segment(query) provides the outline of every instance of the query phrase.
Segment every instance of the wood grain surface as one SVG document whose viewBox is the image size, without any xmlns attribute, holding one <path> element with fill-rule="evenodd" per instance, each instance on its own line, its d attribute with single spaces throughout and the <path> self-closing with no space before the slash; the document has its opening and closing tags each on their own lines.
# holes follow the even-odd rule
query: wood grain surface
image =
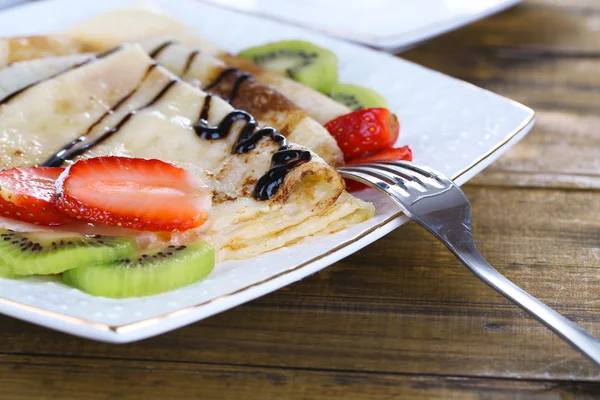
<svg viewBox="0 0 600 400">
<path fill-rule="evenodd" d="M 0 317 L 0 399 L 376 399 L 600 399 L 600 371 L 549 331 L 475 278 L 425 231 L 410 223 L 356 254 L 307 279 L 245 305 L 159 337 L 127 345 L 102 344 L 75 338 L 6 317 Z M 531 134 L 464 188 L 472 203 L 475 238 L 484 256 L 511 280 L 600 337 L 600 0 L 527 0 L 520 6 L 438 38 L 400 56 L 523 102 L 537 111 L 538 122 Z"/>
</svg>

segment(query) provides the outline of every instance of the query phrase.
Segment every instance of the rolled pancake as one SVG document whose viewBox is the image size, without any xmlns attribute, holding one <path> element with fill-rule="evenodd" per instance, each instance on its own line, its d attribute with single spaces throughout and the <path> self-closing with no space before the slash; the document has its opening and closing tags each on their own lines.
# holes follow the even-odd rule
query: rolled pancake
<svg viewBox="0 0 600 400">
<path fill-rule="evenodd" d="M 209 91 L 226 99 L 237 109 L 247 111 L 255 117 L 261 126 L 272 126 L 291 141 L 310 148 L 328 163 L 334 166 L 343 164 L 343 154 L 335 140 L 324 127 L 310 117 L 301 109 L 278 92 L 252 78 L 241 80 L 237 86 L 238 78 L 245 78 L 239 70 L 226 73 L 220 78 L 219 77 L 227 67 L 223 62 L 212 56 L 194 51 L 178 43 L 161 39 L 154 40 L 150 39 L 141 43 L 148 53 L 169 70 L 196 86 L 204 86 L 217 78 L 218 82 Z M 59 71 L 61 67 L 65 69 L 86 58 L 92 58 L 91 54 L 63 57 L 54 57 L 50 63 L 35 60 L 11 65 L 0 72 L 0 85 L 4 85 L 0 90 L 15 90 L 30 82 L 24 76 L 19 79 L 12 79 L 11 71 L 17 71 L 22 75 L 32 75 L 34 81 L 36 76 L 52 75 Z"/>
<path fill-rule="evenodd" d="M 310 161 L 295 167 L 287 174 L 274 196 L 267 200 L 259 201 L 252 195 L 257 181 L 271 168 L 271 156 L 280 147 L 269 138 L 263 138 L 254 149 L 242 154 L 233 154 L 232 149 L 239 136 L 240 123 L 236 125 L 228 136 L 218 140 L 207 140 L 199 138 L 193 126 L 206 108 L 208 125 L 217 126 L 234 108 L 218 97 L 208 97 L 206 93 L 183 81 L 153 61 L 139 45 L 125 45 L 112 53 L 83 61 L 75 67 L 35 83 L 31 82 L 22 91 L 6 95 L 0 102 L 0 168 L 39 165 L 56 155 L 65 145 L 82 136 L 84 144 L 103 138 L 105 139 L 79 157 L 114 155 L 160 159 L 177 164 L 201 176 L 212 189 L 214 203 L 208 224 L 194 233 L 214 243 L 219 260 L 247 258 L 296 242 L 308 236 L 340 229 L 369 218 L 374 212 L 373 207 L 345 192 L 343 181 L 334 169 L 313 153 Z M 13 65 L 12 75 L 18 77 L 19 65 Z M 36 61 L 53 64 L 52 59 Z M 308 150 L 300 146 L 291 145 L 295 149 Z M 31 80 L 31 68 L 25 75 Z"/>
<path fill-rule="evenodd" d="M 45 79 L 62 72 L 77 64 L 93 57 L 93 55 L 87 54 L 77 54 L 68 56 L 45 58 L 19 62 L 16 62 L 4 68 L 0 69 L 0 99 L 26 86 L 36 82 L 41 79 Z"/>
<path fill-rule="evenodd" d="M 0 38 L 0 68 L 16 62 L 40 58 L 60 56 L 76 54 L 86 52 L 89 50 L 82 41 L 76 39 L 70 36 L 62 35 L 54 35 L 50 36 L 34 36 L 6 38 Z"/>
<path fill-rule="evenodd" d="M 98 15 L 73 26 L 65 33 L 79 40 L 87 47 L 102 51 L 126 42 L 140 41 L 155 38 L 167 37 L 177 41 L 191 49 L 197 50 L 202 54 L 218 58 L 228 66 L 238 68 L 243 71 L 251 73 L 257 81 L 272 87 L 282 94 L 303 110 L 311 117 L 322 124 L 350 112 L 350 109 L 313 89 L 292 80 L 278 73 L 266 70 L 249 61 L 231 54 L 219 48 L 176 19 L 157 9 L 145 7 L 137 7 L 118 10 Z"/>
<path fill-rule="evenodd" d="M 260 82 L 274 88 L 280 93 L 289 99 L 295 104 L 302 109 L 311 117 L 323 125 L 332 120 L 342 115 L 349 114 L 352 110 L 344 105 L 335 101 L 331 98 L 311 88 L 284 76 L 279 73 L 262 68 L 251 61 L 223 51 L 216 56 L 228 66 L 234 67 L 251 74 Z"/>
<path fill-rule="evenodd" d="M 173 40 L 158 38 L 139 42 L 150 56 L 173 73 L 192 84 L 202 87 L 210 86 L 210 91 L 227 100 L 234 108 L 244 110 L 253 115 L 262 126 L 272 126 L 285 136 L 291 141 L 310 148 L 332 166 L 343 164 L 343 154 L 336 141 L 324 127 L 306 114 L 303 110 L 274 89 L 237 70 L 229 69 L 223 61 L 211 55 L 184 46 Z"/>
</svg>

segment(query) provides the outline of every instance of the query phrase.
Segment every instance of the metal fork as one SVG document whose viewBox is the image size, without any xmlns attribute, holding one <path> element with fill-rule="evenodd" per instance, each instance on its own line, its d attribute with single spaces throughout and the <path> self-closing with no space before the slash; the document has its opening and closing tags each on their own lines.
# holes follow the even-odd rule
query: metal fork
<svg viewBox="0 0 600 400">
<path fill-rule="evenodd" d="M 470 203 L 460 188 L 450 179 L 430 168 L 403 161 L 366 163 L 337 168 L 342 177 L 353 179 L 378 189 L 387 195 L 398 204 L 407 216 L 437 237 L 460 261 L 485 283 L 529 313 L 552 330 L 598 366 L 600 366 L 600 341 L 576 324 L 552 309 L 511 282 L 490 265 L 478 251 L 472 237 Z"/>
</svg>

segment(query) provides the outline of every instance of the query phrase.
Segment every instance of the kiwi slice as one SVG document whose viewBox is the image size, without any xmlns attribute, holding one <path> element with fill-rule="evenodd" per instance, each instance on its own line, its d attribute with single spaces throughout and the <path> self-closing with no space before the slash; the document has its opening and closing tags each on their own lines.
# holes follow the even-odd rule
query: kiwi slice
<svg viewBox="0 0 600 400">
<path fill-rule="evenodd" d="M 8 266 L 1 264 L 0 265 L 0 278 L 13 278 L 18 277 L 12 271 L 12 270 L 13 269 Z"/>
<path fill-rule="evenodd" d="M 330 95 L 330 97 L 339 103 L 343 104 L 353 110 L 357 110 L 367 108 L 381 107 L 386 108 L 388 107 L 387 101 L 379 94 L 375 91 L 371 89 L 351 84 L 337 83 L 332 88 Z"/>
<path fill-rule="evenodd" d="M 248 48 L 239 53 L 240 56 L 268 69 L 283 73 L 289 77 L 303 84 L 326 94 L 330 93 L 332 87 L 337 81 L 337 57 L 333 52 L 305 41 L 297 40 L 286 40 Z"/>
<path fill-rule="evenodd" d="M 114 298 L 140 297 L 157 294 L 189 285 L 200 280 L 209 274 L 214 266 L 214 251 L 211 245 L 205 242 L 198 242 L 183 246 L 171 246 L 145 253 L 139 253 L 136 257 L 126 258 L 104 264 L 71 269 L 63 273 L 63 281 L 67 284 L 93 295 Z"/>
<path fill-rule="evenodd" d="M 60 273 L 70 268 L 99 263 L 105 263 L 129 256 L 135 252 L 136 244 L 134 238 L 104 236 L 98 235 L 81 235 L 73 233 L 39 232 L 31 232 L 27 233 L 0 229 L 0 264 L 5 266 L 16 275 L 43 275 Z"/>
</svg>

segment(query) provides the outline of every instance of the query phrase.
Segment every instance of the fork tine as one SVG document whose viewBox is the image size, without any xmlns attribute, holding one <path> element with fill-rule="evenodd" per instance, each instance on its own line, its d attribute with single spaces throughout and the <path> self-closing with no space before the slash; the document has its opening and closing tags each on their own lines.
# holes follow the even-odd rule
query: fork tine
<svg viewBox="0 0 600 400">
<path fill-rule="evenodd" d="M 436 171 L 426 167 L 415 165 L 411 163 L 403 161 L 383 161 L 381 163 L 396 171 L 401 171 L 406 174 L 410 175 L 417 179 L 420 177 L 426 180 L 439 188 L 452 184 L 450 180 Z"/>
<path fill-rule="evenodd" d="M 354 173 L 360 173 L 382 181 L 388 186 L 387 191 L 389 192 L 395 190 L 399 191 L 403 197 L 408 197 L 412 194 L 410 190 L 403 179 L 395 173 L 393 173 L 383 170 L 378 167 L 368 167 L 364 164 L 359 166 L 354 166 L 344 167 L 342 170 Z"/>
<path fill-rule="evenodd" d="M 381 161 L 380 163 L 393 166 L 407 170 L 409 170 L 440 182 L 444 181 L 434 172 L 429 168 L 417 165 L 411 162 L 401 161 Z"/>
<path fill-rule="evenodd" d="M 374 184 L 383 190 L 387 192 L 388 188 L 390 187 L 390 183 L 389 183 L 371 175 L 368 171 L 362 169 L 356 168 L 346 168 L 340 169 L 339 173 L 344 177 L 359 181 L 370 186 Z"/>
<path fill-rule="evenodd" d="M 375 168 L 386 171 L 397 176 L 401 177 L 410 183 L 414 183 L 416 188 L 423 191 L 427 190 L 427 186 L 419 177 L 420 175 L 413 173 L 406 173 L 407 169 L 399 168 L 397 166 L 386 163 L 380 162 L 375 162 L 371 163 L 358 164 L 361 166 Z"/>
<path fill-rule="evenodd" d="M 388 170 L 390 172 L 400 176 L 401 177 L 406 181 L 410 181 L 414 179 L 413 175 L 408 174 L 402 170 L 401 169 L 395 170 L 392 169 L 387 166 L 389 164 L 382 162 L 371 162 L 367 163 L 355 164 L 351 166 L 374 168 L 380 168 Z"/>
</svg>

